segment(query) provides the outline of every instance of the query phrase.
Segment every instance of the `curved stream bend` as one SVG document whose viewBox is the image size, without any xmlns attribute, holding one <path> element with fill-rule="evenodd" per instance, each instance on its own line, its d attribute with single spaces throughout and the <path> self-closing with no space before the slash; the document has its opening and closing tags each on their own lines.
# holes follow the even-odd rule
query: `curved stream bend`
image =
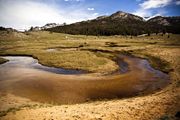
<svg viewBox="0 0 180 120">
<path fill-rule="evenodd" d="M 122 71 L 123 74 L 112 75 L 108 76 L 96 77 L 85 75 L 77 75 L 83 72 L 82 71 L 72 70 L 64 70 L 66 69 L 48 67 L 38 64 L 37 60 L 30 57 L 23 57 L 21 56 L 17 57 L 11 56 L 3 57 L 9 60 L 7 63 L 0 65 L 0 92 L 8 92 L 20 96 L 32 99 L 33 100 L 43 102 L 53 102 L 61 104 L 68 104 L 86 102 L 84 101 L 90 100 L 119 98 L 134 96 L 141 93 L 148 93 L 163 87 L 169 83 L 169 79 L 168 75 L 152 68 L 149 64 L 147 60 L 142 59 L 134 57 L 122 55 L 117 56 L 124 61 L 123 63 L 119 61 L 118 63 L 121 68 L 123 68 Z M 62 74 L 77 74 L 75 75 L 64 75 Z M 62 73 L 60 74 L 53 74 L 55 73 Z M 128 66 L 128 71 L 126 70 Z"/>
</svg>

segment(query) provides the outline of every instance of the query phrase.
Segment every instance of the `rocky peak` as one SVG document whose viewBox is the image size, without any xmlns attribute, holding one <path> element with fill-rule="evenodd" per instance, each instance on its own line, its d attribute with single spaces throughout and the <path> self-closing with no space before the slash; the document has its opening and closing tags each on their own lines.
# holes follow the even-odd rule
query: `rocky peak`
<svg viewBox="0 0 180 120">
<path fill-rule="evenodd" d="M 158 16 L 155 17 L 149 20 L 149 22 L 153 22 L 158 24 L 166 26 L 170 25 L 170 24 L 167 19 L 166 17 Z"/>
<path fill-rule="evenodd" d="M 44 26 L 40 28 L 45 29 L 46 29 L 54 27 L 59 26 L 59 24 L 53 23 L 49 23 Z"/>
<path fill-rule="evenodd" d="M 32 27 L 28 30 L 30 31 L 34 31 L 45 30 L 46 29 L 55 27 L 60 26 L 60 24 L 52 23 L 47 23 L 47 24 L 41 27 L 37 26 L 36 27 Z"/>
<path fill-rule="evenodd" d="M 132 14 L 127 13 L 122 11 L 119 11 L 115 13 L 110 16 L 110 18 L 114 20 L 115 19 L 123 19 L 121 20 L 128 19 L 133 19 L 142 21 L 144 19 L 140 17 Z"/>
<path fill-rule="evenodd" d="M 119 11 L 115 13 L 110 16 L 112 19 L 122 18 L 126 18 L 128 15 L 129 14 L 121 11 Z"/>
</svg>

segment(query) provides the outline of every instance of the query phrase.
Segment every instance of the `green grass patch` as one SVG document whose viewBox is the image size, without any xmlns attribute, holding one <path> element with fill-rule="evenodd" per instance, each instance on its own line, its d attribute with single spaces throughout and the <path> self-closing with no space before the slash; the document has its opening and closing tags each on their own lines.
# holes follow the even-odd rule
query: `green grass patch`
<svg viewBox="0 0 180 120">
<path fill-rule="evenodd" d="M 0 64 L 2 64 L 8 61 L 7 59 L 1 58 L 0 59 Z"/>
<path fill-rule="evenodd" d="M 170 65 L 170 63 L 164 60 L 159 58 L 160 57 L 156 57 L 151 55 L 145 55 L 147 59 L 148 59 L 150 63 L 154 68 L 162 71 L 166 73 L 168 73 L 172 71 L 173 70 Z"/>
<path fill-rule="evenodd" d="M 24 108 L 28 108 L 32 109 L 36 108 L 45 107 L 47 106 L 50 107 L 50 105 L 44 105 L 44 106 L 40 104 L 39 105 L 37 104 L 30 105 L 26 104 L 27 105 L 23 105 L 16 107 L 10 108 L 6 110 L 2 111 L 0 111 L 0 117 L 6 116 L 7 114 L 12 112 L 14 114 L 18 111 L 22 110 Z"/>
<path fill-rule="evenodd" d="M 151 56 L 153 55 L 143 53 L 139 53 L 136 51 L 134 52 L 130 52 L 129 54 L 142 58 L 147 59 L 150 63 L 152 67 L 165 73 L 168 73 L 174 70 L 172 68 L 170 64 L 170 63 L 165 60 L 162 59 L 156 56 Z"/>
<path fill-rule="evenodd" d="M 139 57 L 145 59 L 147 59 L 150 63 L 152 67 L 165 73 L 168 73 L 172 71 L 173 69 L 171 67 L 170 63 L 158 57 L 147 54 L 139 53 L 137 49 L 137 51 L 128 50 L 130 51 L 121 51 L 120 53 L 125 55 L 129 55 Z"/>
</svg>

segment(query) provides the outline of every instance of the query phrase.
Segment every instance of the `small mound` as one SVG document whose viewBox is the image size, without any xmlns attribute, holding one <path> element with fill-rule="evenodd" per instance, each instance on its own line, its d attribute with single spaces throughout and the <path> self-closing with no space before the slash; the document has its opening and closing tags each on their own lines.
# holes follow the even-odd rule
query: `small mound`
<svg viewBox="0 0 180 120">
<path fill-rule="evenodd" d="M 100 73 L 110 73 L 114 71 L 118 70 L 118 65 L 113 61 L 107 58 L 103 57 L 96 56 L 96 55 L 91 52 L 87 51 L 65 51 L 61 52 L 61 51 L 59 52 L 54 52 L 56 53 L 51 52 L 41 53 L 36 55 L 38 58 L 40 63 L 47 66 L 60 67 L 66 68 L 69 69 L 74 69 L 83 70 L 91 72 Z"/>
</svg>

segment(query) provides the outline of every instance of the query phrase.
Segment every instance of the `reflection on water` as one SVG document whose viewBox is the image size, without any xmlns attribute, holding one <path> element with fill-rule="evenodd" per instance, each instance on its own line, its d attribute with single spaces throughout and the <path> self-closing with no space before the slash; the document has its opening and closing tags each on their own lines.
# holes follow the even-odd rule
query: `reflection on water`
<svg viewBox="0 0 180 120">
<path fill-rule="evenodd" d="M 53 48 L 50 48 L 45 50 L 48 52 L 56 52 L 57 50 Z"/>
<path fill-rule="evenodd" d="M 21 68 L 25 68 L 38 69 L 46 71 L 55 73 L 60 74 L 80 74 L 84 73 L 83 71 L 79 70 L 73 70 L 60 68 L 50 67 L 44 66 L 38 63 L 38 60 L 35 59 L 31 57 L 26 57 L 18 56 L 20 57 L 15 56 L 17 57 L 13 56 L 9 56 L 5 57 L 2 57 L 9 60 L 10 61 L 0 66 L 0 68 L 6 69 Z"/>
<path fill-rule="evenodd" d="M 121 69 L 120 74 L 116 74 L 107 76 L 94 76 L 82 75 L 83 71 L 73 70 L 69 70 L 58 68 L 48 67 L 38 64 L 37 60 L 30 57 L 12 56 L 3 57 L 10 61 L 1 65 L 0 66 L 0 92 L 8 92 L 20 96 L 28 98 L 32 100 L 42 102 L 46 102 L 50 103 L 53 102 L 61 104 L 66 104 L 79 103 L 84 102 L 88 100 L 107 99 L 118 98 L 129 97 L 137 95 L 141 93 L 149 93 L 165 86 L 169 83 L 169 76 L 161 71 L 156 70 L 152 68 L 147 60 L 142 59 L 123 55 L 119 55 L 117 63 L 118 63 Z M 59 74 L 53 74 L 57 72 Z M 63 75 L 65 74 L 71 74 L 69 75 Z"/>
</svg>

